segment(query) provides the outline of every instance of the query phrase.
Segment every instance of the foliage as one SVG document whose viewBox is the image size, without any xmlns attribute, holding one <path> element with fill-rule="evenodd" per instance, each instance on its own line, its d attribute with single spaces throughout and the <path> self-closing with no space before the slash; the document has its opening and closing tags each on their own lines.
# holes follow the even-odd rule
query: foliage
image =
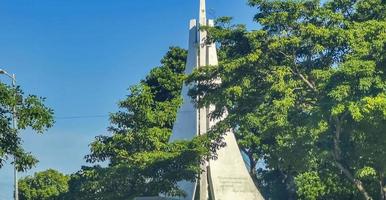
<svg viewBox="0 0 386 200">
<path fill-rule="evenodd" d="M 30 168 L 37 163 L 37 160 L 29 153 L 22 148 L 22 143 L 19 132 L 21 130 L 29 128 L 39 133 L 41 133 L 52 126 L 54 122 L 53 117 L 53 111 L 44 105 L 44 98 L 40 98 L 34 95 L 30 95 L 23 97 L 23 93 L 20 88 L 21 87 L 14 88 L 0 82 L 0 169 L 9 158 L 15 156 L 17 161 L 16 165 L 19 171 L 24 171 Z M 16 107 L 16 116 L 18 123 L 18 125 L 15 130 L 12 125 L 13 108 Z"/>
<path fill-rule="evenodd" d="M 298 188 L 297 192 L 300 198 L 298 199 L 304 199 L 315 200 L 320 196 L 324 195 L 325 191 L 325 187 L 322 182 L 317 172 L 307 172 L 300 174 L 295 178 L 295 182 Z"/>
<path fill-rule="evenodd" d="M 287 194 L 287 199 L 385 199 L 385 164 L 386 87 L 386 58 L 386 2 L 381 0 L 320 1 L 316 0 L 301 1 L 283 0 L 249 0 L 249 4 L 258 9 L 254 19 L 262 27 L 258 30 L 248 31 L 244 25 L 231 25 L 228 18 L 221 18 L 214 28 L 206 27 L 209 32 L 208 40 L 220 43 L 220 65 L 197 69 L 187 80 L 199 83 L 189 94 L 193 97 L 199 95 L 203 97 L 197 102 L 199 106 L 214 104 L 217 108 L 211 115 L 215 118 L 221 116 L 226 110 L 229 116 L 210 132 L 220 138 L 226 129 L 234 129 L 239 143 L 250 159 L 256 164 L 258 159 L 264 160 L 266 169 L 258 171 L 256 176 L 262 191 L 275 191 L 274 187 L 280 188 L 283 194 Z M 221 84 L 210 81 L 221 78 Z M 272 198 L 272 193 L 266 194 L 266 198 Z"/>
<path fill-rule="evenodd" d="M 42 172 L 36 173 L 33 176 L 29 176 L 19 180 L 19 196 L 21 200 L 61 200 L 63 195 L 68 191 L 68 185 L 69 177 L 62 174 L 57 171 L 51 169 Z"/>
<path fill-rule="evenodd" d="M 199 164 L 202 158 L 208 151 L 203 146 L 206 140 L 199 138 L 192 141 L 179 141 L 169 144 L 169 139 L 178 108 L 182 102 L 181 91 L 185 77 L 184 72 L 187 53 L 183 49 L 172 47 L 161 61 L 161 66 L 153 69 L 147 77 L 138 84 L 130 88 L 130 95 L 124 100 L 119 103 L 120 111 L 111 115 L 111 126 L 109 130 L 113 136 L 98 136 L 91 146 L 91 154 L 85 157 L 89 163 L 107 162 L 109 167 L 85 167 L 71 178 L 70 185 L 70 194 L 77 199 L 116 199 L 128 199 L 139 196 L 150 196 L 162 193 L 169 195 L 184 195 L 175 184 L 180 180 L 194 180 L 200 171 Z"/>
</svg>

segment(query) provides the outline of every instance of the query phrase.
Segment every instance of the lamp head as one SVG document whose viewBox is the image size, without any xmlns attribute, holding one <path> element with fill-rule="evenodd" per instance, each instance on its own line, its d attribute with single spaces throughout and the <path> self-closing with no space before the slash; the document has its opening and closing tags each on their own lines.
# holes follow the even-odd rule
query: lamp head
<svg viewBox="0 0 386 200">
<path fill-rule="evenodd" d="M 6 71 L 2 69 L 0 69 L 0 74 L 6 74 Z"/>
</svg>

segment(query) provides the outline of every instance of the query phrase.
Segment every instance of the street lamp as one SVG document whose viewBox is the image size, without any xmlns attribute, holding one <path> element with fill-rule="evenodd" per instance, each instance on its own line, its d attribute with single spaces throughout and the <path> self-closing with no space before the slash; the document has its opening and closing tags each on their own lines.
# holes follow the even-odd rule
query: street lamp
<svg viewBox="0 0 386 200">
<path fill-rule="evenodd" d="M 18 188 L 17 171 L 16 162 L 17 160 L 15 155 L 14 157 L 14 198 L 15 200 L 19 200 L 18 195 Z M 7 76 L 12 79 L 12 87 L 15 88 L 16 88 L 16 75 L 14 74 L 10 74 L 6 71 L 2 69 L 0 69 L 0 74 L 6 75 Z M 13 122 L 13 126 L 14 130 L 17 130 L 17 125 L 16 108 L 16 102 L 15 105 L 13 107 L 12 116 Z M 17 97 L 17 96 L 15 93 L 15 101 Z"/>
</svg>

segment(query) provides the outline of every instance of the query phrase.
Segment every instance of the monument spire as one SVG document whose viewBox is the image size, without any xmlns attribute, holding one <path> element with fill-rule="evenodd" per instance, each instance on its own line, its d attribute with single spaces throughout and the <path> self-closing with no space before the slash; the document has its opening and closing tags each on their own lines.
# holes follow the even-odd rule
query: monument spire
<svg viewBox="0 0 386 200">
<path fill-rule="evenodd" d="M 207 25 L 206 7 L 206 0 L 200 0 L 200 8 L 199 19 L 200 25 L 204 26 Z"/>
<path fill-rule="evenodd" d="M 224 134 L 224 141 L 227 145 L 217 151 L 218 157 L 216 160 L 209 160 L 201 165 L 202 172 L 196 181 L 180 181 L 177 186 L 185 192 L 186 197 L 173 197 L 173 199 L 184 200 L 192 200 L 196 199 L 203 200 L 211 199 L 216 200 L 264 200 L 248 172 L 233 132 L 234 131 L 230 130 Z M 183 102 L 177 114 L 176 120 L 173 126 L 173 131 L 170 141 L 186 140 L 190 140 L 195 137 L 207 134 L 208 130 L 215 126 L 221 119 L 214 120 L 210 118 L 210 113 L 214 111 L 216 105 L 210 105 L 203 108 L 197 108 L 192 101 L 188 93 L 194 85 L 184 85 L 182 90 Z M 209 43 L 206 41 L 207 35 L 207 31 L 199 28 L 205 26 L 213 27 L 215 22 L 211 19 L 207 20 L 206 11 L 206 0 L 200 0 L 199 20 L 190 20 L 189 47 L 185 74 L 191 74 L 195 68 L 210 66 L 217 66 L 218 62 L 217 51 L 215 43 Z M 218 84 L 222 80 L 215 80 Z"/>
</svg>

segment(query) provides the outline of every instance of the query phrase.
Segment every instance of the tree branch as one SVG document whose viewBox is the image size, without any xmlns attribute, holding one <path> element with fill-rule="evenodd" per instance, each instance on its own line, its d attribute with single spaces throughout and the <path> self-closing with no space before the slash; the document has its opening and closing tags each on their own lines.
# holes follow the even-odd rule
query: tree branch
<svg viewBox="0 0 386 200">
<path fill-rule="evenodd" d="M 293 74 L 299 76 L 303 82 L 305 82 L 308 86 L 309 87 L 315 92 L 317 91 L 317 90 L 314 84 L 309 81 L 303 74 L 299 72 L 299 71 L 295 66 L 295 72 L 291 67 L 290 69 Z M 280 53 L 284 56 L 291 59 L 295 59 L 294 58 L 288 55 L 281 51 L 278 52 Z M 294 62 L 295 64 L 295 61 Z"/>
<path fill-rule="evenodd" d="M 317 91 L 316 87 L 308 80 L 304 77 L 305 76 L 300 73 L 297 73 L 297 74 L 303 81 L 304 82 L 315 92 Z"/>
<path fill-rule="evenodd" d="M 363 183 L 359 180 L 354 177 L 351 173 L 341 162 L 341 152 L 342 152 L 340 148 L 340 135 L 342 131 L 341 122 L 344 117 L 344 115 L 341 120 L 337 117 L 335 117 L 335 128 L 334 147 L 334 159 L 335 163 L 337 166 L 343 173 L 357 188 L 363 196 L 365 200 L 372 200 L 372 198 L 368 193 L 364 187 Z"/>
</svg>

